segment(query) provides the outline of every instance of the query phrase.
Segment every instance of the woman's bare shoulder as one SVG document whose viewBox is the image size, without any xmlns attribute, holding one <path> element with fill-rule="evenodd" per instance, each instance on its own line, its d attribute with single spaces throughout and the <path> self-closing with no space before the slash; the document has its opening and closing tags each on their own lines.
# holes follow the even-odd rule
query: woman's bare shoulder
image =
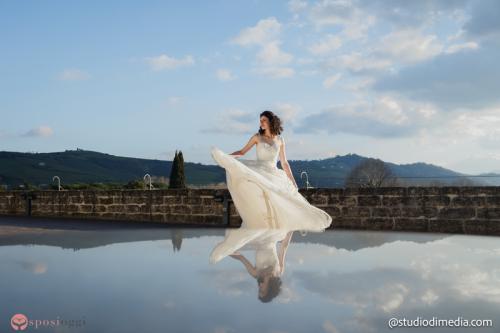
<svg viewBox="0 0 500 333">
<path fill-rule="evenodd" d="M 258 133 L 253 134 L 250 139 L 250 141 L 254 142 L 252 143 L 257 143 L 259 139 L 259 135 L 261 135 L 257 132 Z"/>
</svg>

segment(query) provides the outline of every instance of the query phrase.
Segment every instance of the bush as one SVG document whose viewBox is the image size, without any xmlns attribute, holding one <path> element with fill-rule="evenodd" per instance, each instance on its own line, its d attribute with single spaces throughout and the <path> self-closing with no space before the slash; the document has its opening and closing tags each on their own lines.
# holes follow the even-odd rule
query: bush
<svg viewBox="0 0 500 333">
<path fill-rule="evenodd" d="M 125 189 L 144 189 L 146 185 L 143 180 L 134 180 L 130 181 L 122 187 Z"/>
</svg>

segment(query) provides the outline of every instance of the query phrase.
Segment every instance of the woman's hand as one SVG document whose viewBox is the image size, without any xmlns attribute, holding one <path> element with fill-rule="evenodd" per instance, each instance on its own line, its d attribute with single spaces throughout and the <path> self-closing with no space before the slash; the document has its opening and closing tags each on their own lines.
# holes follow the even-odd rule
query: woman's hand
<svg viewBox="0 0 500 333">
<path fill-rule="evenodd" d="M 244 155 L 239 151 L 236 151 L 232 153 L 229 155 L 236 157 L 234 158 L 238 158 Z"/>
<path fill-rule="evenodd" d="M 230 256 L 236 259 L 241 259 L 242 257 L 241 253 L 239 251 L 235 251 L 232 255 L 231 253 Z"/>
</svg>

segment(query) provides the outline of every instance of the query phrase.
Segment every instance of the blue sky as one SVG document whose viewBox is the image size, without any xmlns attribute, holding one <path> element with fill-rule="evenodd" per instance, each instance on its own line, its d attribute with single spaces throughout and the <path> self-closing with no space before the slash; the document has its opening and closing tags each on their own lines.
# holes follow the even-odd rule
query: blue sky
<svg viewBox="0 0 500 333">
<path fill-rule="evenodd" d="M 288 159 L 318 159 L 353 153 L 397 163 L 427 162 L 467 173 L 500 171 L 500 70 L 496 59 L 500 58 L 500 3 L 494 0 L 412 1 L 393 0 L 251 1 L 228 1 L 105 1 L 66 2 L 62 1 L 1 1 L 0 9 L 0 150 L 50 152 L 81 148 L 123 156 L 171 160 L 176 149 L 182 149 L 186 161 L 214 164 L 209 152 L 212 144 L 228 152 L 240 149 L 258 128 L 259 113 L 269 108 L 283 118 Z"/>
</svg>

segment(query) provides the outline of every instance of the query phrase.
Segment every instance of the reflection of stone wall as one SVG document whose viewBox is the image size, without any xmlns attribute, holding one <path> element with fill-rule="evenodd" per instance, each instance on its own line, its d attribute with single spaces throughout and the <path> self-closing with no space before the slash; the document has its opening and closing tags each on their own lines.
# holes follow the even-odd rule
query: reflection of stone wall
<svg viewBox="0 0 500 333">
<path fill-rule="evenodd" d="M 374 189 L 301 189 L 300 191 L 312 204 L 325 210 L 333 217 L 332 228 L 338 228 L 382 230 L 404 230 L 461 233 L 494 234 L 500 235 L 500 187 L 397 187 Z M 167 190 L 96 190 L 32 191 L 36 198 L 32 200 L 31 212 L 32 216 L 68 217 L 96 219 L 146 221 L 165 223 L 207 225 L 223 225 L 223 204 L 213 199 L 220 194 L 228 194 L 227 190 L 213 189 L 169 189 Z M 27 200 L 22 197 L 24 191 L 0 191 L 0 215 L 25 215 L 27 211 Z M 242 221 L 231 204 L 231 225 L 239 226 Z"/>
</svg>

